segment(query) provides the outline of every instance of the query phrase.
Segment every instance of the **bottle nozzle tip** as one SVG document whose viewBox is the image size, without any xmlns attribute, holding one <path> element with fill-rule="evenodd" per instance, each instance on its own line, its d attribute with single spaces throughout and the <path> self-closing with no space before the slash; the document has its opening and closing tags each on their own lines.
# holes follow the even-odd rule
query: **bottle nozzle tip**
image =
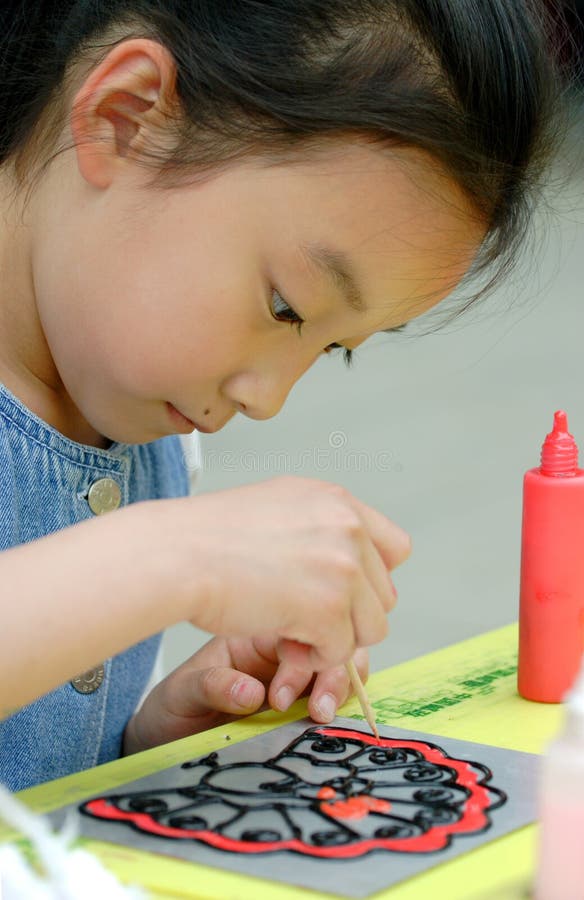
<svg viewBox="0 0 584 900">
<path fill-rule="evenodd" d="M 562 410 L 559 410 L 554 413 L 554 432 L 568 432 L 567 416 L 566 412 Z"/>
<path fill-rule="evenodd" d="M 554 413 L 554 423 L 553 430 L 547 435 L 542 448 L 541 463 L 541 470 L 544 475 L 567 476 L 576 474 L 578 462 L 578 448 L 574 439 L 568 430 L 567 415 L 564 410 L 559 410 Z"/>
</svg>

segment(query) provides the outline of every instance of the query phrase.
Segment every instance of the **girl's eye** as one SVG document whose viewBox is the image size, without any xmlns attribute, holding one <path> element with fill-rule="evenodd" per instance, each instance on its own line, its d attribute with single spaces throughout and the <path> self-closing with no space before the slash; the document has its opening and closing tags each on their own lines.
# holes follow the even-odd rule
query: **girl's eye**
<svg viewBox="0 0 584 900">
<path fill-rule="evenodd" d="M 295 311 L 292 307 L 290 307 L 277 291 L 273 289 L 272 294 L 271 312 L 274 318 L 280 321 L 288 322 L 292 325 L 296 325 L 300 334 L 301 328 L 304 323 L 304 321 Z"/>
<path fill-rule="evenodd" d="M 277 290 L 273 289 L 272 294 L 271 313 L 276 320 L 290 323 L 298 328 L 300 334 L 304 321 L 296 312 L 282 297 Z M 342 349 L 344 352 L 344 360 L 347 366 L 350 366 L 353 360 L 353 351 L 348 349 L 337 343 L 332 343 L 323 350 L 327 354 L 336 349 Z"/>
<path fill-rule="evenodd" d="M 324 353 L 328 354 L 337 349 L 341 349 L 345 352 L 343 354 L 345 363 L 347 366 L 351 366 L 353 359 L 353 351 L 337 343 L 332 343 L 324 348 Z"/>
</svg>

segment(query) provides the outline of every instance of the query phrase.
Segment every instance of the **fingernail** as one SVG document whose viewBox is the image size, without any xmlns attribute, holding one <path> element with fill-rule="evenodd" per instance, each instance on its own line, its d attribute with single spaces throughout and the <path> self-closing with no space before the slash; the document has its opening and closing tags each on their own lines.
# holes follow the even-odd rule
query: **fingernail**
<svg viewBox="0 0 584 900">
<path fill-rule="evenodd" d="M 275 701 L 277 708 L 281 711 L 286 711 L 291 705 L 294 699 L 294 695 L 292 689 L 287 686 L 283 686 L 276 692 Z"/>
<path fill-rule="evenodd" d="M 243 708 L 248 708 L 254 705 L 257 701 L 257 686 L 250 681 L 243 679 L 235 683 L 231 691 L 232 698 L 236 704 Z"/>
<path fill-rule="evenodd" d="M 325 692 L 319 699 L 315 706 L 320 717 L 330 722 L 335 717 L 337 705 L 335 698 L 330 694 Z"/>
</svg>

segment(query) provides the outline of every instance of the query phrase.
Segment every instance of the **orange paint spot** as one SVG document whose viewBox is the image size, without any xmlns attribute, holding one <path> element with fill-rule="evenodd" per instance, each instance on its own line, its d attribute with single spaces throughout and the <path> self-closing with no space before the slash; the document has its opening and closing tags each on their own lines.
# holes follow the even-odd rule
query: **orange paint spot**
<svg viewBox="0 0 584 900">
<path fill-rule="evenodd" d="M 322 804 L 321 809 L 326 814 L 335 818 L 344 819 L 360 819 L 365 817 L 370 812 L 387 813 L 391 809 L 391 805 L 388 801 L 366 795 L 359 795 L 343 800 Z"/>
<path fill-rule="evenodd" d="M 322 800 L 329 799 L 336 797 L 336 793 L 334 789 L 330 786 L 326 786 L 319 789 L 317 794 L 317 798 Z"/>
</svg>

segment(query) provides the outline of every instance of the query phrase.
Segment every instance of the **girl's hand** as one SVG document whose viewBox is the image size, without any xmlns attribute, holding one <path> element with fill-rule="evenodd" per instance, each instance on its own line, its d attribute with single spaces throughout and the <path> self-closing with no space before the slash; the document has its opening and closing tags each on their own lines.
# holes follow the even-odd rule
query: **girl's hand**
<svg viewBox="0 0 584 900">
<path fill-rule="evenodd" d="M 351 695 L 351 687 L 344 665 L 322 671 L 318 674 L 279 661 L 277 648 L 274 642 L 258 639 L 234 639 L 214 638 L 154 688 L 126 728 L 123 751 L 125 755 L 137 752 L 205 730 L 255 712 L 268 704 L 276 710 L 286 710 L 300 695 L 309 694 L 308 711 L 314 721 L 324 724 L 332 720 L 338 707 Z M 354 658 L 362 680 L 366 680 L 368 672 L 368 658 L 366 649 L 356 650 Z"/>
<path fill-rule="evenodd" d="M 411 548 L 408 535 L 379 512 L 361 502 L 340 486 L 311 479 L 285 477 L 241 488 L 202 495 L 182 501 L 184 514 L 172 520 L 168 539 L 179 542 L 183 555 L 181 567 L 185 617 L 204 630 L 223 637 L 261 638 L 278 642 L 279 657 L 300 670 L 320 671 L 340 665 L 350 658 L 356 649 L 379 642 L 387 635 L 387 615 L 397 600 L 389 572 L 406 559 Z"/>
</svg>

